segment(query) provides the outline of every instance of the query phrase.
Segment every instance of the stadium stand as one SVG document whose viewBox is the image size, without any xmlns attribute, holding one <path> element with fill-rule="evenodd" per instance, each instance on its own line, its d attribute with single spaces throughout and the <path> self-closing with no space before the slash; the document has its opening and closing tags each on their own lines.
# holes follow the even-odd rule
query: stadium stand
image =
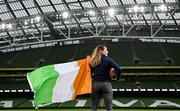
<svg viewBox="0 0 180 111">
<path fill-rule="evenodd" d="M 134 44 L 135 50 L 136 53 L 138 58 L 140 58 L 140 60 L 139 64 L 142 65 L 165 65 L 163 60 L 164 60 L 165 57 L 164 56 L 161 49 L 160 48 L 158 43 L 140 43 L 138 42 Z"/>
<path fill-rule="evenodd" d="M 66 45 L 64 46 L 57 46 L 51 47 L 50 51 L 49 51 L 45 57 L 43 58 L 45 61 L 44 65 L 54 64 L 66 62 L 71 61 L 75 60 L 74 59 L 73 57 L 75 49 L 76 49 L 76 46 L 74 45 L 70 45 L 66 46 Z"/>
<path fill-rule="evenodd" d="M 18 53 L 16 52 L 10 52 L 6 53 L 1 53 L 0 56 L 0 67 L 5 67 L 9 64 L 11 64 L 11 59 Z"/>
<path fill-rule="evenodd" d="M 180 50 L 180 44 L 168 43 L 170 44 L 163 43 L 162 46 L 166 51 L 170 58 L 172 58 L 173 65 L 178 66 L 180 65 L 180 53 L 179 48 Z"/>
<path fill-rule="evenodd" d="M 110 43 L 107 45 L 109 49 L 110 54 L 108 55 L 111 57 L 116 61 L 122 66 L 130 66 L 134 65 L 133 62 L 133 57 L 131 48 L 129 43 L 127 42 L 124 42 L 120 43 Z"/>
<path fill-rule="evenodd" d="M 6 65 L 6 67 L 13 68 L 25 68 L 34 67 L 38 67 L 38 63 L 39 61 L 43 56 L 48 49 L 46 48 L 42 48 L 44 49 L 37 48 L 39 49 L 29 49 L 31 50 L 18 51 L 16 57 L 15 57 L 12 59 L 10 59 L 11 63 L 11 64 Z"/>
<path fill-rule="evenodd" d="M 109 56 L 113 58 L 116 61 L 122 66 L 174 66 L 172 65 L 179 66 L 180 64 L 180 60 L 179 58 L 180 54 L 178 51 L 180 47 L 180 45 L 178 44 L 166 43 L 148 43 L 138 42 L 134 41 L 136 42 L 119 42 L 115 43 L 111 42 L 107 42 L 106 44 L 108 48 L 110 53 Z M 88 43 L 84 44 L 68 45 L 59 46 L 55 46 L 48 48 L 41 48 L 25 50 L 21 51 L 4 53 L 0 54 L 0 67 L 13 68 L 30 68 L 37 67 L 45 65 L 53 64 L 77 60 L 84 58 L 88 55 L 91 55 L 93 48 L 99 43 Z"/>
<path fill-rule="evenodd" d="M 91 55 L 92 51 L 93 51 L 94 47 L 96 47 L 97 44 L 82 44 L 78 45 L 78 50 L 76 50 L 75 54 L 75 58 L 76 60 L 84 58 Z"/>
</svg>

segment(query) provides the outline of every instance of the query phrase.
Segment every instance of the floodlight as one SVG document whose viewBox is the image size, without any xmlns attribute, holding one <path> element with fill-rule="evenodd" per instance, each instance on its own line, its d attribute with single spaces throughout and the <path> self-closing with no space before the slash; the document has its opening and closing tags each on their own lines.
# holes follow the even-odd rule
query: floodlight
<svg viewBox="0 0 180 111">
<path fill-rule="evenodd" d="M 138 12 L 139 8 L 138 6 L 134 6 L 133 8 L 134 12 Z"/>
<path fill-rule="evenodd" d="M 132 9 L 130 7 L 128 10 L 129 13 L 132 13 Z"/>
<path fill-rule="evenodd" d="M 90 16 L 95 16 L 96 14 L 94 10 L 89 10 L 88 13 Z"/>
<path fill-rule="evenodd" d="M 140 7 L 140 11 L 143 12 L 144 12 L 145 7 L 144 9 L 144 7 Z"/>
<path fill-rule="evenodd" d="M 40 16 L 37 16 L 35 19 L 36 22 L 40 22 L 41 18 Z"/>
<path fill-rule="evenodd" d="M 110 17 L 114 17 L 115 16 L 115 12 L 114 8 L 110 8 L 109 10 L 108 8 L 108 14 Z"/>
<path fill-rule="evenodd" d="M 159 7 L 161 11 L 167 11 L 167 6 L 165 6 L 164 4 Z"/>
<path fill-rule="evenodd" d="M 2 23 L 1 26 L 2 29 L 5 29 L 6 28 L 6 24 L 4 23 Z"/>
<path fill-rule="evenodd" d="M 34 23 L 34 19 L 30 19 L 30 23 L 33 24 Z"/>
<path fill-rule="evenodd" d="M 28 20 L 25 20 L 24 23 L 24 25 L 28 25 Z"/>
<path fill-rule="evenodd" d="M 62 17 L 66 19 L 67 18 L 70 16 L 68 12 L 63 12 L 62 15 Z"/>
<path fill-rule="evenodd" d="M 12 29 L 13 26 L 10 22 L 7 26 L 8 29 Z"/>
</svg>

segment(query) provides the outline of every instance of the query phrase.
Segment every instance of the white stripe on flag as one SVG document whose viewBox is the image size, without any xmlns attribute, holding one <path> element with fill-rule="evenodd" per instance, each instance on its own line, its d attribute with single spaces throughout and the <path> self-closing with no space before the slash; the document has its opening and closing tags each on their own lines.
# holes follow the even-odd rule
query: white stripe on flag
<svg viewBox="0 0 180 111">
<path fill-rule="evenodd" d="M 56 71 L 58 72 L 59 76 L 57 79 L 55 86 L 53 90 L 53 93 L 52 102 L 62 102 L 70 100 L 72 100 L 72 97 L 74 93 L 73 84 L 79 71 L 79 67 L 76 61 L 74 62 L 67 63 L 63 64 L 60 64 L 54 65 Z"/>
</svg>

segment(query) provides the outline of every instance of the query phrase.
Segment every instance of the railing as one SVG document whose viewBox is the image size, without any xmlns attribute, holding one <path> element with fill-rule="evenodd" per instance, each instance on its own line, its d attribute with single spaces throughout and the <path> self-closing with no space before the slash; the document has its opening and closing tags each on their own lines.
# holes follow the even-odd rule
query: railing
<svg viewBox="0 0 180 111">
<path fill-rule="evenodd" d="M 121 67 L 122 69 L 122 74 L 123 76 L 130 75 L 172 75 L 170 76 L 175 75 L 179 75 L 180 77 L 180 66 L 140 66 L 134 67 L 128 66 L 130 67 Z M 27 73 L 28 73 L 36 69 L 37 68 L 1 68 L 0 71 L 0 77 L 25 77 Z"/>
</svg>

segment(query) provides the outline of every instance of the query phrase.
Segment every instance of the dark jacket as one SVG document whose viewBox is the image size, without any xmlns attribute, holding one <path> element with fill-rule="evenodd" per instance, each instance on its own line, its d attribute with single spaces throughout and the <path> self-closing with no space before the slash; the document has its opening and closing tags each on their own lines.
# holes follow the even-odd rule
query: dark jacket
<svg viewBox="0 0 180 111">
<path fill-rule="evenodd" d="M 95 67 L 91 67 L 91 71 L 93 75 L 93 81 L 97 82 L 104 81 L 111 81 L 109 77 L 108 78 L 108 74 L 111 68 L 114 68 L 116 72 L 117 76 L 117 78 L 118 80 L 121 73 L 121 70 L 118 64 L 111 58 L 106 56 L 102 56 L 100 64 L 99 64 Z"/>
</svg>

